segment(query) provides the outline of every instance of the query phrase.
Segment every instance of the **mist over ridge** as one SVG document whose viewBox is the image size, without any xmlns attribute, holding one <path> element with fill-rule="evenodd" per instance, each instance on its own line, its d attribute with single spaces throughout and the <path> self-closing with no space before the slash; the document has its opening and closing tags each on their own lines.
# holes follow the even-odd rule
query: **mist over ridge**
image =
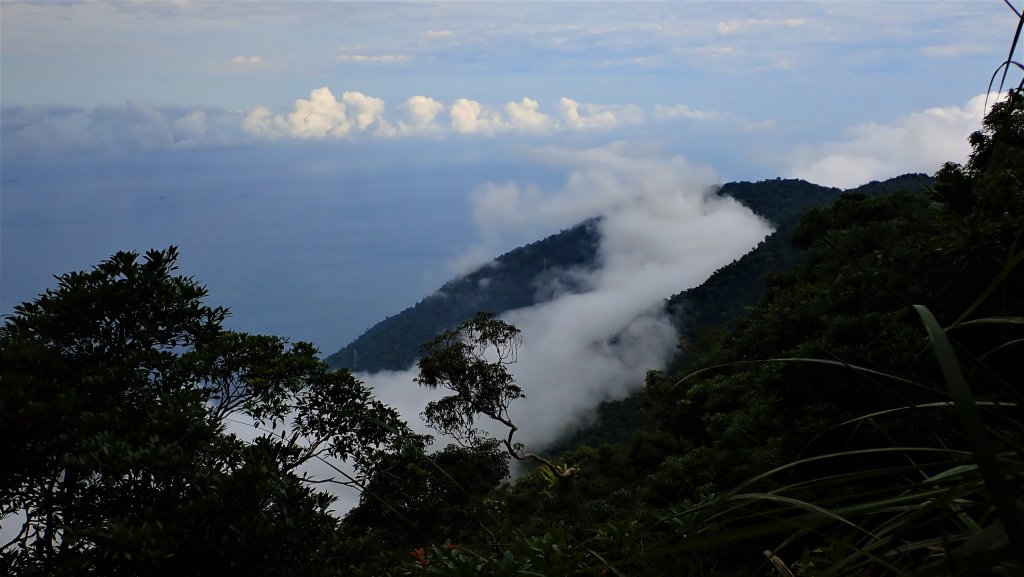
<svg viewBox="0 0 1024 577">
<path fill-rule="evenodd" d="M 512 407 L 523 443 L 544 443 L 571 426 L 602 400 L 620 397 L 641 384 L 646 370 L 662 366 L 673 353 L 678 335 L 665 307 L 665 298 L 683 289 L 698 285 L 718 268 L 747 252 L 772 230 L 768 222 L 734 199 L 717 195 L 718 176 L 708 169 L 694 166 L 681 157 L 663 158 L 617 143 L 605 147 L 549 154 L 548 161 L 564 167 L 568 174 L 561 188 L 544 188 L 513 182 L 483 185 L 471 197 L 482 244 L 493 242 L 493 236 L 518 227 L 566 227 L 587 220 L 568 232 L 584 245 L 593 240 L 594 260 L 577 262 L 534 278 L 535 295 L 544 295 L 528 306 L 497 312 L 522 330 L 525 341 L 512 371 L 527 396 Z M 403 369 L 359 374 L 382 400 L 396 407 L 417 427 L 419 412 L 432 395 L 414 385 L 415 366 Z M 481 291 L 486 291 L 488 264 L 471 275 Z M 338 355 L 330 357 L 333 364 L 344 366 Z M 426 300 L 447 299 L 443 292 Z"/>
</svg>

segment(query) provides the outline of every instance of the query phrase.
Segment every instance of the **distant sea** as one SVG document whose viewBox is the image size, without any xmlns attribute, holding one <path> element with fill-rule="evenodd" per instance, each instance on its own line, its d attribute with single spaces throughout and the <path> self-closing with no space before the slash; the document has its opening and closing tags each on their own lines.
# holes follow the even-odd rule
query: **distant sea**
<svg viewBox="0 0 1024 577">
<path fill-rule="evenodd" d="M 561 177 L 550 170 L 469 151 L 459 158 L 446 158 L 424 146 L 398 150 L 316 145 L 193 151 L 71 154 L 23 156 L 3 154 L 0 196 L 0 314 L 11 314 L 15 305 L 57 285 L 52 275 L 88 269 L 119 250 L 143 251 L 175 245 L 180 249 L 180 273 L 196 277 L 210 292 L 207 304 L 231 307 L 230 328 L 314 342 L 326 355 L 334 352 L 377 322 L 417 302 L 452 277 L 448 264 L 478 236 L 466 198 L 472 189 L 488 181 L 554 183 Z"/>
</svg>

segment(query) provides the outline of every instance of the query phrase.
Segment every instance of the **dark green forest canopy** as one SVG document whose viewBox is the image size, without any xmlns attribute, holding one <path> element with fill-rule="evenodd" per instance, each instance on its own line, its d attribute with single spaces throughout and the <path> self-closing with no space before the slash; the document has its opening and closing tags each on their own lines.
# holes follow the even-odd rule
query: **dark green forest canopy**
<svg viewBox="0 0 1024 577">
<path fill-rule="evenodd" d="M 831 205 L 843 192 L 838 189 L 820 187 L 803 181 L 778 179 L 752 183 L 730 183 L 723 186 L 722 193 L 729 194 L 772 222 L 776 230 L 745 255 L 718 270 L 702 284 L 672 296 L 668 301 L 668 309 L 675 319 L 685 344 L 680 356 L 673 362 L 678 366 L 690 359 L 698 344 L 700 328 L 718 328 L 741 316 L 746 308 L 759 302 L 765 291 L 765 277 L 782 275 L 802 264 L 807 255 L 805 249 L 793 245 L 792 239 L 802 216 L 810 210 Z M 925 174 L 907 174 L 881 182 L 876 181 L 851 189 L 846 193 L 879 196 L 902 190 L 924 194 L 935 180 Z"/>
<path fill-rule="evenodd" d="M 91 271 L 61 275 L 57 288 L 17 307 L 0 331 L 0 430 L 4 463 L 0 470 L 0 509 L 5 529 L 13 529 L 0 557 L 0 572 L 21 575 L 113 575 L 344 574 L 338 562 L 338 519 L 328 511 L 334 498 L 318 489 L 302 471 L 307 462 L 350 461 L 355 467 L 349 481 L 355 483 L 413 437 L 395 411 L 374 399 L 369 390 L 346 372 L 329 372 L 312 345 L 222 330 L 227 310 L 202 304 L 207 291 L 191 278 L 173 275 L 178 252 L 172 248 L 140 255 L 121 251 Z M 249 443 L 227 431 L 230 426 L 249 437 Z"/>
</svg>

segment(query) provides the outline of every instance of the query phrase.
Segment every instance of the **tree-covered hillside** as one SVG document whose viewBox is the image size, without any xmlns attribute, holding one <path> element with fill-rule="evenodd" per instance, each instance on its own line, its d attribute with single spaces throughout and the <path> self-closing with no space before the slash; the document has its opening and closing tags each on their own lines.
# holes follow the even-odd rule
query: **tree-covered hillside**
<svg viewBox="0 0 1024 577">
<path fill-rule="evenodd" d="M 774 224 L 776 230 L 745 255 L 718 270 L 702 284 L 674 295 L 668 301 L 669 310 L 677 322 L 683 345 L 680 356 L 674 361 L 676 366 L 684 365 L 698 347 L 698 329 L 721 327 L 742 315 L 747 307 L 754 305 L 763 297 L 766 278 L 784 274 L 800 265 L 806 257 L 806 251 L 791 242 L 802 216 L 810 209 L 831 205 L 843 193 L 838 189 L 821 187 L 797 180 L 778 180 L 773 181 L 729 183 L 723 187 L 721 193 L 731 195 Z M 934 179 L 924 174 L 908 174 L 880 182 L 874 181 L 846 192 L 877 197 L 900 190 L 923 192 L 934 183 Z"/>
<path fill-rule="evenodd" d="M 381 321 L 354 341 L 326 359 L 329 366 L 360 372 L 408 369 L 421 355 L 422 343 L 472 317 L 479 311 L 502 312 L 532 305 L 550 298 L 544 289 L 555 279 L 563 289 L 573 287 L 573 276 L 567 273 L 575 268 L 593 267 L 598 245 L 596 221 L 589 220 L 556 234 L 506 253 L 478 270 L 447 282 L 436 292 L 398 314 Z"/>
</svg>

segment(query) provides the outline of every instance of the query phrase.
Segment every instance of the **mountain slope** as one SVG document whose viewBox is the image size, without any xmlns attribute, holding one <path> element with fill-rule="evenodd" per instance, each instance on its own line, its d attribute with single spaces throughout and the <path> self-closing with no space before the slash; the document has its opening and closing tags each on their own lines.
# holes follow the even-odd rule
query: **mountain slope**
<svg viewBox="0 0 1024 577">
<path fill-rule="evenodd" d="M 568 270 L 593 267 L 598 247 L 597 220 L 591 219 L 547 238 L 510 251 L 474 272 L 448 282 L 437 291 L 413 306 L 380 322 L 351 343 L 325 360 L 333 369 L 342 367 L 359 372 L 406 369 L 419 358 L 421 346 L 439 333 L 454 327 L 481 310 L 499 313 L 536 304 L 551 299 L 543 290 L 550 280 L 558 280 L 560 285 L 572 289 L 573 279 Z"/>
<path fill-rule="evenodd" d="M 818 186 L 801 181 L 783 181 L 729 183 L 722 189 L 776 224 L 775 218 L 786 220 L 777 225 L 776 231 L 745 255 L 718 270 L 701 285 L 681 292 L 668 299 L 668 310 L 675 320 L 680 334 L 681 350 L 666 369 L 667 374 L 675 373 L 690 363 L 700 352 L 700 328 L 725 328 L 744 316 L 748 308 L 758 304 L 771 282 L 779 282 L 786 274 L 797 269 L 806 261 L 807 251 L 793 246 L 792 239 L 804 214 L 814 208 L 831 206 L 843 191 Z M 629 398 L 604 402 L 596 408 L 596 418 L 587 426 L 571 432 L 547 446 L 548 453 L 557 454 L 582 445 L 595 445 L 632 438 L 643 418 L 638 398 Z M 850 190 L 845 193 L 876 197 L 902 190 L 913 192 L 923 191 L 934 183 L 934 178 L 923 174 L 907 174 L 881 182 L 875 181 Z M 791 205 L 779 199 L 794 199 Z"/>
<path fill-rule="evenodd" d="M 822 187 L 797 180 L 775 180 L 756 183 L 741 182 L 726 184 L 720 193 L 732 196 L 774 224 L 777 230 L 744 256 L 718 270 L 701 285 L 681 292 L 671 297 L 668 306 L 684 338 L 692 339 L 698 326 L 721 327 L 743 314 L 745 308 L 757 304 L 765 290 L 766 274 L 778 275 L 794 269 L 804 262 L 807 252 L 792 245 L 792 237 L 803 215 L 813 208 L 830 206 L 843 192 L 839 189 Z M 923 174 L 906 174 L 881 182 L 875 181 L 844 192 L 878 197 L 900 190 L 919 192 L 932 185 L 934 178 Z"/>
</svg>

